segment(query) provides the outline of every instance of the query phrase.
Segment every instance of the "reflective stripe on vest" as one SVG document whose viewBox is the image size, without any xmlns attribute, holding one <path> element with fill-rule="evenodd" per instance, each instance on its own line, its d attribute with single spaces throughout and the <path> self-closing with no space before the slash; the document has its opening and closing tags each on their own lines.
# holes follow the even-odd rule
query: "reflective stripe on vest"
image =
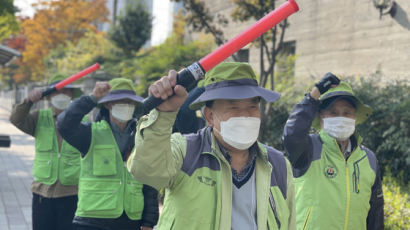
<svg viewBox="0 0 410 230">
<path fill-rule="evenodd" d="M 78 150 L 63 140 L 61 145 L 61 149 L 59 150 L 57 135 L 55 130 L 53 117 L 51 108 L 47 110 L 40 110 L 37 124 L 35 132 L 35 152 L 36 152 L 33 164 L 33 175 L 35 181 L 50 185 L 53 184 L 58 180 L 64 185 L 77 185 L 80 171 L 80 163 L 81 155 Z"/>
<path fill-rule="evenodd" d="M 135 180 L 128 171 L 125 166 L 116 141 L 113 135 L 110 127 L 106 121 L 92 122 L 92 138 L 89 151 L 81 161 L 81 168 L 78 198 L 78 207 L 76 212 L 76 216 L 98 218 L 118 218 L 125 211 L 128 217 L 133 220 L 140 220 L 144 206 L 144 199 L 142 191 L 143 185 Z"/>
</svg>

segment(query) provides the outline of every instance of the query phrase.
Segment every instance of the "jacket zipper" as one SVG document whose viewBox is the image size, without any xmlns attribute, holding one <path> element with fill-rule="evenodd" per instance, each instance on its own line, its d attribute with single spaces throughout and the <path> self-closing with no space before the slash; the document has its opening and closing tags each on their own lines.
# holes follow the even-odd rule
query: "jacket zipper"
<svg viewBox="0 0 410 230">
<path fill-rule="evenodd" d="M 281 224 L 279 219 L 278 216 L 276 208 L 276 206 L 273 196 L 271 189 L 270 191 L 269 198 L 269 202 L 272 210 L 274 214 L 274 216 L 279 230 L 281 228 Z"/>
<path fill-rule="evenodd" d="M 349 215 L 350 203 L 350 189 L 349 172 L 348 164 L 347 160 L 344 155 L 341 151 L 340 148 L 338 148 L 339 152 L 344 160 L 345 160 L 345 168 L 346 186 L 346 204 L 345 217 L 345 221 L 344 230 L 347 230 L 348 224 Z M 338 144 L 336 140 L 334 140 L 334 141 L 337 147 L 338 145 Z"/>
<path fill-rule="evenodd" d="M 347 230 L 349 216 L 350 202 L 350 188 L 349 174 L 349 170 L 348 165 L 346 160 L 345 165 L 346 184 L 347 199 L 346 204 L 345 221 L 345 223 L 344 230 Z"/>
<path fill-rule="evenodd" d="M 310 206 L 308 210 L 308 212 L 303 226 L 303 230 L 305 230 L 309 219 L 310 217 L 311 212 L 312 210 L 312 206 Z"/>
<path fill-rule="evenodd" d="M 361 161 L 366 157 L 366 155 L 364 156 L 355 162 L 354 161 L 353 167 L 354 165 L 354 171 L 352 175 L 353 181 L 353 191 L 357 193 L 360 193 L 360 170 L 358 164 Z"/>
</svg>

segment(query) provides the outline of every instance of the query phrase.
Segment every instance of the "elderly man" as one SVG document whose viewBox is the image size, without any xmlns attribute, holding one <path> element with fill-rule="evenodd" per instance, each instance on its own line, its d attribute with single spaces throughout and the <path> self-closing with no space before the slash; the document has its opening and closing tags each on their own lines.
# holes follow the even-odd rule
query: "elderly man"
<svg viewBox="0 0 410 230">
<path fill-rule="evenodd" d="M 198 109 L 205 105 L 204 115 L 208 125 L 197 133 L 183 136 L 179 133 L 170 134 L 178 109 L 183 103 L 187 94 L 184 88 L 176 83 L 176 71 L 170 71 L 168 75 L 155 82 L 149 89 L 150 94 L 165 101 L 148 115 L 141 118 L 137 129 L 135 150 L 128 162 L 128 167 L 135 179 L 159 189 L 165 186 L 166 192 L 163 211 L 157 229 L 199 230 L 254 229 L 295 229 L 294 202 L 294 190 L 290 163 L 284 158 L 283 154 L 273 148 L 257 142 L 260 124 L 259 100 L 263 99 L 271 103 L 279 98 L 280 94 L 265 89 L 258 86 L 254 72 L 249 64 L 241 63 L 222 63 L 207 73 L 204 84 L 205 92 L 189 106 L 193 109 Z"/>
<path fill-rule="evenodd" d="M 354 95 L 350 85 L 344 82 L 340 82 L 338 78 L 329 72 L 323 78 L 301 102 L 296 105 L 285 126 L 283 141 L 286 150 L 292 163 L 295 180 L 297 221 L 297 229 L 353 229 L 358 230 L 373 229 L 383 229 L 383 197 L 379 167 L 374 153 L 362 145 L 362 139 L 355 131 L 356 125 L 365 121 L 371 113 L 371 109 L 365 105 Z M 308 134 L 311 126 L 321 130 L 319 134 Z"/>
<path fill-rule="evenodd" d="M 41 100 L 43 90 L 39 89 L 35 89 L 29 93 L 28 98 L 14 108 L 10 117 L 10 121 L 19 129 L 28 134 L 35 137 L 35 155 L 33 165 L 33 171 L 34 181 L 31 187 L 33 193 L 32 210 L 32 224 L 33 230 L 69 230 L 73 229 L 72 222 L 77 205 L 78 180 L 80 171 L 80 152 L 62 139 L 60 134 L 55 128 L 56 117 L 68 107 L 71 102 L 72 98 L 78 97 L 83 93 L 80 89 L 72 85 L 67 85 L 61 90 L 53 93 L 47 98 L 50 102 L 52 108 L 35 111 L 29 113 L 33 104 Z M 52 86 L 65 79 L 68 75 L 60 74 L 54 74 L 49 81 L 49 86 Z"/>
<path fill-rule="evenodd" d="M 64 139 L 78 149 L 82 155 L 79 185 L 79 201 L 74 221 L 77 230 L 133 230 L 137 229 L 148 230 L 157 224 L 158 214 L 157 191 L 135 180 L 127 170 L 124 163 L 128 158 L 134 146 L 135 126 L 136 120 L 133 116 L 136 105 L 141 104 L 142 98 L 136 95 L 132 81 L 128 79 L 117 78 L 107 82 L 97 82 L 92 95 L 79 98 L 63 113 L 59 116 L 57 126 Z M 102 107 L 95 122 L 81 123 L 81 117 L 90 112 L 98 104 Z"/>
</svg>

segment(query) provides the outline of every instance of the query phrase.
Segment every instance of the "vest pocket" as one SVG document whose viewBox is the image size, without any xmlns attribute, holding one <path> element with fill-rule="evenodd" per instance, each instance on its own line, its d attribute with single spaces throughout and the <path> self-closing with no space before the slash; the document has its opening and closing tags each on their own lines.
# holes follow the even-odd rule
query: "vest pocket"
<svg viewBox="0 0 410 230">
<path fill-rule="evenodd" d="M 282 228 L 281 227 L 281 224 L 279 218 L 277 210 L 277 208 L 272 192 L 271 188 L 270 190 L 269 199 L 269 205 L 270 203 L 271 210 L 274 216 L 276 224 L 277 224 L 278 229 Z"/>
<path fill-rule="evenodd" d="M 79 209 L 82 209 L 82 211 L 90 212 L 95 211 L 103 211 L 116 210 L 118 203 L 118 195 L 121 191 L 121 187 L 120 180 L 106 180 L 84 179 L 80 179 L 79 194 L 78 196 L 79 200 Z"/>
<path fill-rule="evenodd" d="M 116 154 L 114 146 L 110 145 L 97 145 L 94 147 L 93 160 L 93 175 L 98 176 L 106 176 L 115 175 L 117 174 L 116 163 Z"/>
<path fill-rule="evenodd" d="M 35 138 L 36 138 L 35 145 L 37 151 L 40 152 L 49 152 L 54 149 L 53 148 L 54 130 L 53 130 L 49 128 L 40 128 L 40 129 L 36 131 Z"/>
<path fill-rule="evenodd" d="M 42 178 L 44 179 L 48 178 L 51 176 L 52 168 L 51 155 L 49 159 L 38 159 L 40 158 L 36 157 L 33 163 L 33 174 L 37 180 L 38 179 Z"/>
<path fill-rule="evenodd" d="M 73 185 L 78 184 L 78 181 L 80 173 L 80 165 L 81 157 L 79 153 L 69 153 L 62 155 L 62 161 L 63 163 L 60 178 L 61 183 L 65 185 Z"/>
<path fill-rule="evenodd" d="M 352 176 L 353 186 L 353 191 L 357 193 L 358 195 L 360 192 L 360 171 L 359 162 L 363 160 L 366 156 L 365 154 L 363 157 L 362 157 L 358 160 L 353 163 L 354 170 Z"/>
<path fill-rule="evenodd" d="M 124 206 L 127 213 L 131 219 L 140 219 L 144 208 L 144 197 L 142 191 L 142 187 L 144 186 L 129 176 L 125 189 L 126 191 Z"/>
</svg>

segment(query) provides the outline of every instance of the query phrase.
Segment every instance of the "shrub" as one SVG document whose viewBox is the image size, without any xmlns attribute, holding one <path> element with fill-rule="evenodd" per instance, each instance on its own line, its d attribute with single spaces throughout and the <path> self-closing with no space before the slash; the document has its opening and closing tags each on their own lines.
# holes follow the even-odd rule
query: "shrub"
<svg viewBox="0 0 410 230">
<path fill-rule="evenodd" d="M 389 170 L 387 168 L 385 177 L 383 179 L 383 185 L 384 201 L 385 229 L 388 230 L 406 229 L 410 229 L 410 200 L 408 192 L 409 192 L 408 186 L 404 186 L 400 187 L 398 182 L 392 176 Z"/>
<path fill-rule="evenodd" d="M 364 137 L 364 145 L 373 151 L 376 155 L 383 175 L 386 167 L 390 168 L 394 177 L 399 179 L 399 175 L 403 170 L 403 174 L 400 178 L 401 182 L 408 184 L 410 177 L 410 171 L 405 169 L 410 167 L 410 86 L 403 82 L 396 81 L 384 86 L 378 85 L 380 81 L 379 76 L 373 76 L 372 78 L 356 80 L 349 79 L 356 94 L 362 101 L 370 106 L 374 111 L 367 121 L 358 127 L 358 132 Z"/>
</svg>

